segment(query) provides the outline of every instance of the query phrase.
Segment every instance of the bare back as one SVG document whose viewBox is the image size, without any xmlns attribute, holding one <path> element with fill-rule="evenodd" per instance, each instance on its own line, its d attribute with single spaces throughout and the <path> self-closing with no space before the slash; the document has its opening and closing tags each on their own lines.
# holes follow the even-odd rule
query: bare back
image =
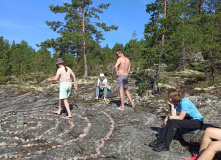
<svg viewBox="0 0 221 160">
<path fill-rule="evenodd" d="M 118 74 L 128 75 L 130 71 L 130 61 L 127 57 L 123 56 L 123 57 L 118 58 L 119 65 L 117 66 L 119 67 L 118 70 Z"/>
</svg>

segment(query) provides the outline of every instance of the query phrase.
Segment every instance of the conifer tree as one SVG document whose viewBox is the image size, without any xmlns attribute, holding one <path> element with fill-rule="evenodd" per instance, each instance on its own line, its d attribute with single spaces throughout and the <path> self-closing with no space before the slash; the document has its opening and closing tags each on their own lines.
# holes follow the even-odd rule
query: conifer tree
<svg viewBox="0 0 221 160">
<path fill-rule="evenodd" d="M 43 46 L 52 47 L 56 50 L 55 51 L 61 54 L 65 53 L 69 53 L 75 55 L 79 61 L 83 55 L 84 61 L 84 77 L 88 77 L 87 60 L 87 49 L 94 45 L 94 41 L 98 42 L 103 39 L 102 33 L 97 29 L 100 28 L 106 31 L 116 30 L 119 28 L 113 25 L 108 27 L 105 23 L 101 23 L 98 21 L 93 21 L 92 18 L 99 20 L 100 19 L 98 14 L 102 14 L 104 9 L 108 8 L 110 4 L 109 3 L 105 4 L 101 4 L 96 7 L 93 7 L 93 0 L 72 0 L 70 4 L 65 2 L 63 6 L 55 6 L 51 5 L 50 8 L 52 12 L 57 13 L 65 13 L 64 22 L 60 21 L 51 21 L 53 22 L 46 21 L 46 23 L 53 31 L 57 31 L 61 36 L 56 39 L 52 39 L 44 42 L 40 44 Z"/>
</svg>

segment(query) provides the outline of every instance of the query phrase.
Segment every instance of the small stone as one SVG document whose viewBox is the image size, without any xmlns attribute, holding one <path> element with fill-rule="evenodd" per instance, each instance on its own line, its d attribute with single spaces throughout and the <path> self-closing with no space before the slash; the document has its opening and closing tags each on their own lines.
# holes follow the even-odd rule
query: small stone
<svg viewBox="0 0 221 160">
<path fill-rule="evenodd" d="M 5 155 L 4 158 L 7 159 L 10 157 L 7 155 Z"/>
<path fill-rule="evenodd" d="M 29 142 L 29 139 L 27 139 L 26 142 Z"/>
<path fill-rule="evenodd" d="M 13 138 L 16 140 L 20 140 L 19 139 L 17 136 Z"/>
<path fill-rule="evenodd" d="M 26 145 L 22 145 L 23 148 L 26 148 L 28 146 Z"/>
<path fill-rule="evenodd" d="M 20 158 L 24 158 L 24 154 L 22 153 L 20 154 L 19 155 Z"/>
<path fill-rule="evenodd" d="M 14 143 L 14 146 L 18 146 L 18 143 Z"/>
<path fill-rule="evenodd" d="M 1 144 L 0 142 L 0 146 L 4 146 L 8 145 L 4 142 L 2 142 Z"/>
<path fill-rule="evenodd" d="M 56 145 L 52 146 L 52 149 L 58 148 L 55 146 Z"/>
<path fill-rule="evenodd" d="M 17 159 L 18 157 L 18 155 L 15 155 L 14 158 Z"/>
<path fill-rule="evenodd" d="M 14 156 L 13 155 L 9 155 L 9 157 L 11 160 Z"/>
</svg>

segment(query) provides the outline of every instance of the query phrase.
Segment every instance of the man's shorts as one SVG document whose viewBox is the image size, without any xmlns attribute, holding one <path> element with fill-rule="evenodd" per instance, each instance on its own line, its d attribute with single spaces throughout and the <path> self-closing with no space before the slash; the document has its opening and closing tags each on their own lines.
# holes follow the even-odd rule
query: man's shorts
<svg viewBox="0 0 221 160">
<path fill-rule="evenodd" d="M 62 83 L 61 85 L 60 83 L 59 92 L 59 99 L 67 99 L 69 96 L 71 92 L 72 84 L 70 83 Z"/>
<path fill-rule="evenodd" d="M 124 75 L 120 74 L 117 78 L 117 85 L 118 89 L 119 87 L 128 88 L 128 75 Z"/>
</svg>

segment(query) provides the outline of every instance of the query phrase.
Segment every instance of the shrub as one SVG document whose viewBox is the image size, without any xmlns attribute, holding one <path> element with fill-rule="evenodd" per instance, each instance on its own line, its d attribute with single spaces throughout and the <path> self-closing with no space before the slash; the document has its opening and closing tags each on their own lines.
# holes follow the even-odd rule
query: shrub
<svg viewBox="0 0 221 160">
<path fill-rule="evenodd" d="M 206 76 L 203 74 L 196 74 L 198 75 L 194 75 L 196 76 L 194 77 L 196 81 L 205 81 L 206 80 Z"/>
<path fill-rule="evenodd" d="M 169 81 L 169 77 L 165 76 L 163 77 L 158 79 L 158 82 L 161 83 L 165 84 L 165 83 Z"/>
<path fill-rule="evenodd" d="M 8 78 L 4 76 L 0 76 L 0 85 L 6 84 L 6 83 L 8 80 Z"/>
<path fill-rule="evenodd" d="M 168 64 L 168 66 L 165 70 L 168 72 L 172 72 L 176 70 L 177 68 L 178 67 L 174 64 Z"/>
<path fill-rule="evenodd" d="M 140 96 L 144 96 L 146 92 L 148 84 L 146 83 L 141 83 L 137 86 L 139 87 L 138 90 L 138 95 Z"/>
</svg>

